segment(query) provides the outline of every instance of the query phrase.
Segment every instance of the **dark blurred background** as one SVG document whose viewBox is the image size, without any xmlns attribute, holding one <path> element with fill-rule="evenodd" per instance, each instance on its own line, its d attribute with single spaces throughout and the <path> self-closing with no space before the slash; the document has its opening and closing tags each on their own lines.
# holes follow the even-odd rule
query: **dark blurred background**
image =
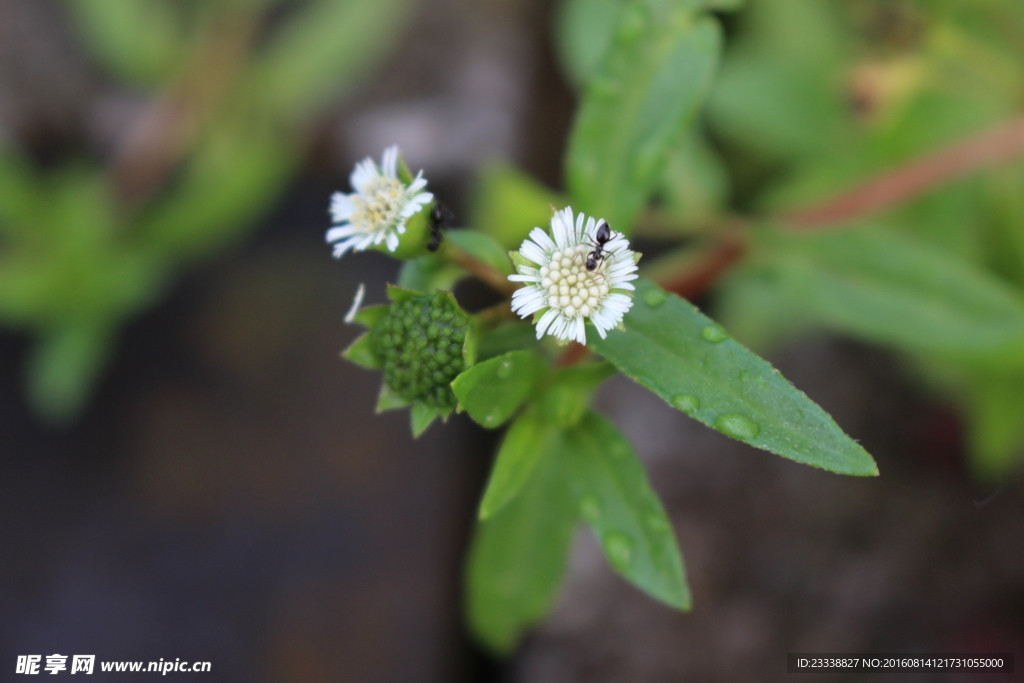
<svg viewBox="0 0 1024 683">
<path fill-rule="evenodd" d="M 248 120 L 265 116 L 274 136 L 289 139 L 288 168 L 257 216 L 232 216 L 242 226 L 212 246 L 167 261 L 164 278 L 139 305 L 109 314 L 111 342 L 93 381 L 47 389 L 38 339 L 80 323 L 58 315 L 21 318 L 0 333 L 0 670 L 8 681 L 18 654 L 96 654 L 100 660 L 207 660 L 217 681 L 783 681 L 786 652 L 1024 651 L 1024 492 L 1019 475 L 991 487 L 975 485 L 963 466 L 963 431 L 953 408 L 919 391 L 892 358 L 880 351 L 822 335 L 802 339 L 774 358 L 785 375 L 822 405 L 877 458 L 883 477 L 871 480 L 843 478 L 769 456 L 700 427 L 628 382 L 615 380 L 601 392 L 599 403 L 633 440 L 677 526 L 697 608 L 685 616 L 654 603 L 612 574 L 591 539 L 581 534 L 558 608 L 511 661 L 495 661 L 473 644 L 461 622 L 460 574 L 467 538 L 495 439 L 459 416 L 412 442 L 406 412 L 372 415 L 379 378 L 337 358 L 357 331 L 341 322 L 358 282 L 366 282 L 371 302 L 396 275 L 397 263 L 375 253 L 335 263 L 323 242 L 330 192 L 346 189 L 353 162 L 397 142 L 413 168 L 429 168 L 430 187 L 463 217 L 476 173 L 491 160 L 508 159 L 557 189 L 574 98 L 554 64 L 549 0 L 391 2 L 394 22 L 357 49 L 367 60 L 336 77 L 344 87 L 297 108 L 279 107 L 232 89 L 215 108 L 186 92 L 204 41 L 185 39 L 184 55 L 133 80 L 112 73 L 110 58 L 97 53 L 95 22 L 78 2 L 0 0 L 0 142 L 42 177 L 72 164 L 94 166 L 120 182 L 112 225 L 146 228 L 146 217 L 175 202 L 192 150 L 215 144 L 225 110 Z M 257 55 L 306 3 L 194 3 L 182 30 L 244 26 Z M 997 678 L 918 674 L 914 680 L 993 680 Z"/>
</svg>

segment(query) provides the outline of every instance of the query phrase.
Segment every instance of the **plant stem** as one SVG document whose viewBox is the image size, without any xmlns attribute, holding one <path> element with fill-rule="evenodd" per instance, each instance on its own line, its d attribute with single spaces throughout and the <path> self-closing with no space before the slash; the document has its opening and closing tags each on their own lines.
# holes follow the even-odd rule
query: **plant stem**
<svg viewBox="0 0 1024 683">
<path fill-rule="evenodd" d="M 816 230 L 834 228 L 859 218 L 896 207 L 944 184 L 991 166 L 1011 160 L 1024 154 L 1024 116 L 1020 116 L 899 166 L 820 203 L 786 212 L 766 221 L 801 230 Z M 673 275 L 661 283 L 668 290 L 688 298 L 695 298 L 709 289 L 720 276 L 740 260 L 746 249 L 745 225 L 743 221 L 731 218 L 717 230 L 720 236 L 704 258 L 691 268 Z"/>
<path fill-rule="evenodd" d="M 465 269 L 470 273 L 500 293 L 510 296 L 519 286 L 508 280 L 506 276 L 491 266 L 477 259 L 470 254 L 456 246 L 449 241 L 445 241 L 439 253 L 446 260 Z"/>
<path fill-rule="evenodd" d="M 943 184 L 990 166 L 1010 160 L 1024 153 L 1024 116 L 986 130 L 898 167 L 821 203 L 788 212 L 781 217 L 782 222 L 803 229 L 826 228 L 897 206 Z"/>
</svg>

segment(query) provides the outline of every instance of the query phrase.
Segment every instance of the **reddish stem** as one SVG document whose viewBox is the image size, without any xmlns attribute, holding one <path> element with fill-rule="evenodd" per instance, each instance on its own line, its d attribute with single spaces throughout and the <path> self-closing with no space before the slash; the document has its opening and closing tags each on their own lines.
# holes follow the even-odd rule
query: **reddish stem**
<svg viewBox="0 0 1024 683">
<path fill-rule="evenodd" d="M 1010 160 L 1024 152 L 1024 116 L 975 135 L 901 166 L 824 202 L 784 214 L 781 219 L 797 228 L 808 229 L 824 228 L 899 205 L 939 185 L 969 174 L 982 168 Z"/>
</svg>

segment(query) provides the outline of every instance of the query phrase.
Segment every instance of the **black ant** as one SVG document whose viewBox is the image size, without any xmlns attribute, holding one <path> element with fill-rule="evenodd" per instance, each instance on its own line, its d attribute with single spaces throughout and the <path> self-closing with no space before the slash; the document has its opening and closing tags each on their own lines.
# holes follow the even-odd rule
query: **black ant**
<svg viewBox="0 0 1024 683">
<path fill-rule="evenodd" d="M 605 258 L 604 249 L 606 243 L 612 239 L 612 231 L 607 222 L 602 221 L 595 234 L 595 238 L 596 242 L 594 250 L 588 254 L 586 262 L 586 267 L 588 271 L 594 271 L 597 267 L 598 263 Z"/>
<path fill-rule="evenodd" d="M 453 217 L 452 212 L 441 202 L 437 201 L 430 213 L 429 220 L 429 224 L 431 235 L 431 240 L 427 246 L 428 251 L 434 252 L 438 249 L 443 238 L 442 229 L 446 228 L 448 223 Z"/>
</svg>

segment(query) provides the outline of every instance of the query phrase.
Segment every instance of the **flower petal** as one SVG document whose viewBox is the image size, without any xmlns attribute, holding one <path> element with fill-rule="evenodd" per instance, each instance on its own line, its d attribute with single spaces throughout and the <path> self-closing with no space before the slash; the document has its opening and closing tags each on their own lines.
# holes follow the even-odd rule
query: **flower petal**
<svg viewBox="0 0 1024 683">
<path fill-rule="evenodd" d="M 348 224 L 329 229 L 326 234 L 326 242 L 331 243 L 339 241 L 357 233 L 357 230 L 352 226 Z"/>
<path fill-rule="evenodd" d="M 331 198 L 330 212 L 334 223 L 340 223 L 347 220 L 355 212 L 355 206 L 349 195 L 339 192 L 335 192 Z"/>
<path fill-rule="evenodd" d="M 374 162 L 371 158 L 367 158 L 357 164 L 350 178 L 350 182 L 353 189 L 356 193 L 361 193 L 369 182 L 380 177 L 380 175 Z"/>
</svg>

